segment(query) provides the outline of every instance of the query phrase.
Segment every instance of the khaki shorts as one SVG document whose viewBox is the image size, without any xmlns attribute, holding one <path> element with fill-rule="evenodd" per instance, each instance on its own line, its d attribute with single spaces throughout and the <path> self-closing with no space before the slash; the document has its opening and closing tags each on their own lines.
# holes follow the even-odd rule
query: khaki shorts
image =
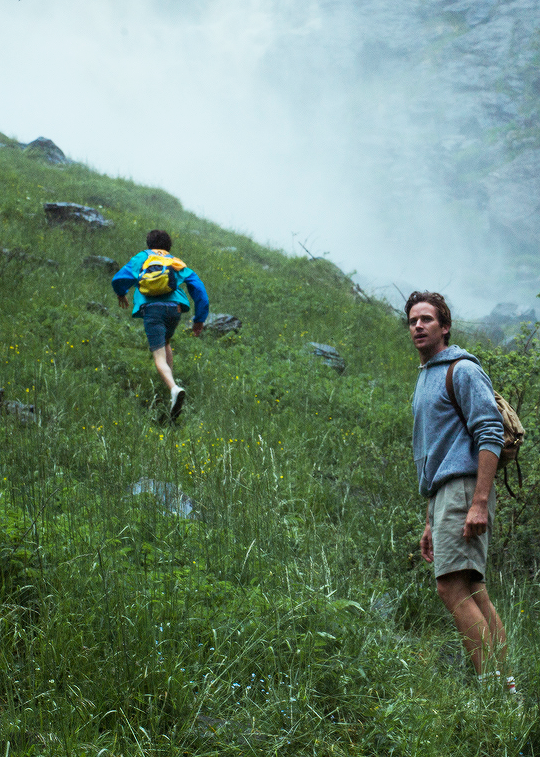
<svg viewBox="0 0 540 757">
<path fill-rule="evenodd" d="M 488 546 L 491 536 L 495 512 L 495 487 L 491 490 L 488 501 L 488 528 L 485 534 L 471 538 L 468 542 L 463 536 L 463 530 L 467 514 L 471 505 L 476 483 L 476 477 L 468 476 L 450 480 L 440 488 L 430 500 L 429 507 L 429 519 L 431 527 L 433 543 L 435 576 L 437 578 L 452 572 L 463 570 L 474 570 L 479 576 L 476 580 L 485 581 Z"/>
</svg>

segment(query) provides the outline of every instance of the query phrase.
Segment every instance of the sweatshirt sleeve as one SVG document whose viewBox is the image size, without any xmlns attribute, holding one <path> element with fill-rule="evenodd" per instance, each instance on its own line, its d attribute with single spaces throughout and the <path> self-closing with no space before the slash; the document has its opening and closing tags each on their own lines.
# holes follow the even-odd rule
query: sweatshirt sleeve
<svg viewBox="0 0 540 757">
<path fill-rule="evenodd" d="M 136 285 L 138 280 L 138 274 L 146 253 L 143 252 L 136 255 L 114 275 L 111 283 L 114 291 L 119 297 L 124 296 L 132 286 Z"/>
<path fill-rule="evenodd" d="M 196 273 L 191 270 L 184 280 L 189 294 L 193 300 L 195 308 L 195 313 L 193 319 L 194 322 L 198 323 L 202 323 L 207 319 L 209 311 L 209 302 L 207 293 L 203 283 Z"/>
<path fill-rule="evenodd" d="M 479 450 L 487 449 L 499 457 L 504 441 L 502 417 L 497 407 L 491 382 L 488 376 L 477 364 L 464 360 L 458 363 L 454 372 L 454 389 L 457 400 L 467 421 L 467 427 L 474 441 L 475 447 Z"/>
</svg>

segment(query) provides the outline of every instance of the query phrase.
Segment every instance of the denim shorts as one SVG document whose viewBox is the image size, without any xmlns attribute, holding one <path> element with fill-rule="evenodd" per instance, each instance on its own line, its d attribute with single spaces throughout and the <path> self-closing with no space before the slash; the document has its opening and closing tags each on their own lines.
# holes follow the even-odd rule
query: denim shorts
<svg viewBox="0 0 540 757">
<path fill-rule="evenodd" d="M 455 571 L 470 570 L 477 572 L 476 580 L 485 581 L 488 547 L 492 531 L 495 512 L 495 488 L 492 487 L 488 500 L 488 530 L 483 534 L 466 540 L 462 534 L 467 514 L 471 505 L 476 483 L 476 477 L 468 476 L 449 480 L 432 497 L 429 504 L 429 517 L 432 533 L 434 556 L 435 578 L 439 577 Z"/>
<path fill-rule="evenodd" d="M 152 352 L 165 346 L 171 339 L 179 323 L 181 316 L 176 303 L 167 304 L 163 303 L 151 303 L 143 305 L 143 321 L 149 347 Z"/>
</svg>

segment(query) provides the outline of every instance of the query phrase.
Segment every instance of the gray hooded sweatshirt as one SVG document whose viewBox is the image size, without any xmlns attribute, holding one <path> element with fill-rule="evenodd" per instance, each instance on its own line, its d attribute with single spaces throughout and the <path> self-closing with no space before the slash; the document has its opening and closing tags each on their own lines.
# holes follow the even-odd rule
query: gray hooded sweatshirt
<svg viewBox="0 0 540 757">
<path fill-rule="evenodd" d="M 482 369 L 477 358 L 456 345 L 452 345 L 436 355 L 420 368 L 413 399 L 413 413 L 414 417 L 413 444 L 414 457 L 418 475 L 420 493 L 430 498 L 444 483 L 453 478 L 477 474 L 479 450 L 486 449 L 499 456 L 503 443 L 503 429 L 502 418 L 497 408 L 490 379 Z M 467 421 L 467 431 L 453 406 L 446 390 L 446 373 L 451 362 L 462 356 L 468 358 L 457 363 L 453 375 L 453 385 L 457 401 Z"/>
</svg>

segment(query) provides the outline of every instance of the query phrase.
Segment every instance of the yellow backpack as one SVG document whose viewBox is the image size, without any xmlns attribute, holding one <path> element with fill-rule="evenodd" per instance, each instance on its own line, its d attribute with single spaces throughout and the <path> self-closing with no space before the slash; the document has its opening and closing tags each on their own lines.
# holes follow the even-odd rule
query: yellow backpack
<svg viewBox="0 0 540 757">
<path fill-rule="evenodd" d="M 169 294 L 177 288 L 177 282 L 173 271 L 179 271 L 186 267 L 186 264 L 178 258 L 173 257 L 166 250 L 150 250 L 147 257 L 142 266 L 138 279 L 138 286 L 139 290 L 144 296 L 157 297 Z"/>
</svg>

